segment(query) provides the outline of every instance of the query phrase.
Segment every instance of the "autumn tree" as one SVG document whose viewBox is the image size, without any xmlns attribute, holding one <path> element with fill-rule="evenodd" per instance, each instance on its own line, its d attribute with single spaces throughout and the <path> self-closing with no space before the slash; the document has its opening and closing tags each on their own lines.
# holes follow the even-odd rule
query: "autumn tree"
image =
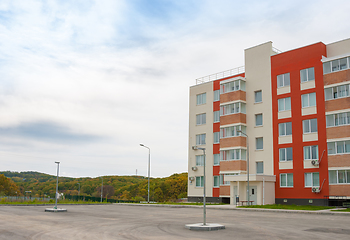
<svg viewBox="0 0 350 240">
<path fill-rule="evenodd" d="M 0 174 L 0 194 L 5 194 L 3 195 L 12 196 L 17 194 L 15 193 L 20 191 L 19 190 L 16 184 L 10 179 L 6 177 L 2 174 Z"/>
</svg>

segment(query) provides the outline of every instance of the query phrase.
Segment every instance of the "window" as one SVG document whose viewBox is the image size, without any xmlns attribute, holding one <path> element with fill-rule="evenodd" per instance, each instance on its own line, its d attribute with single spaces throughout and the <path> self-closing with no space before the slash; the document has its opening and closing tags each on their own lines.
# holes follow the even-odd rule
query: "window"
<svg viewBox="0 0 350 240">
<path fill-rule="evenodd" d="M 218 181 L 220 181 L 220 177 L 218 176 L 214 176 L 214 187 L 219 187 L 220 186 L 220 182 Z"/>
<path fill-rule="evenodd" d="M 200 114 L 196 115 L 196 125 L 201 125 L 206 124 L 206 113 L 202 113 L 204 114 Z"/>
<path fill-rule="evenodd" d="M 263 168 L 263 162 L 256 162 L 256 173 L 259 174 L 263 174 L 264 173 Z"/>
<path fill-rule="evenodd" d="M 214 164 L 215 166 L 220 164 L 220 154 L 214 154 Z"/>
<path fill-rule="evenodd" d="M 279 126 L 279 136 L 285 136 L 292 135 L 292 124 L 291 122 L 288 122 L 284 123 L 280 123 Z"/>
<path fill-rule="evenodd" d="M 293 159 L 293 152 L 291 147 L 289 148 L 280 148 L 279 151 L 279 161 L 281 162 L 288 161 L 292 161 Z"/>
<path fill-rule="evenodd" d="M 317 120 L 316 118 L 314 119 L 303 120 L 303 132 L 304 134 L 309 133 L 316 133 L 317 131 Z"/>
<path fill-rule="evenodd" d="M 220 151 L 220 160 L 223 161 L 240 160 L 246 160 L 246 150 L 244 149 L 232 149 L 230 150 L 226 150 Z"/>
<path fill-rule="evenodd" d="M 198 176 L 200 177 L 196 177 L 196 187 L 203 187 L 204 185 L 204 177 L 202 176 Z"/>
<path fill-rule="evenodd" d="M 324 74 L 326 74 L 332 72 L 343 70 L 349 68 L 350 68 L 350 57 L 345 58 L 337 59 L 335 60 L 323 63 L 323 68 Z"/>
<path fill-rule="evenodd" d="M 293 187 L 293 174 L 291 173 L 282 173 L 284 174 L 280 174 L 280 187 Z"/>
<path fill-rule="evenodd" d="M 234 81 L 222 84 L 221 85 L 220 90 L 221 94 L 229 92 L 241 90 L 245 91 L 245 81 L 240 80 L 236 80 Z"/>
<path fill-rule="evenodd" d="M 260 89 L 259 91 L 255 91 L 255 103 L 263 102 L 262 101 L 262 92 Z"/>
<path fill-rule="evenodd" d="M 214 124 L 216 122 L 220 122 L 220 111 L 214 111 Z"/>
<path fill-rule="evenodd" d="M 327 145 L 328 151 L 328 155 L 341 154 L 346 153 L 350 153 L 350 140 L 348 140 L 346 141 L 328 142 Z"/>
<path fill-rule="evenodd" d="M 308 107 L 316 106 L 316 93 L 308 93 L 310 94 L 305 94 L 301 95 L 302 101 L 302 106 L 303 108 Z"/>
<path fill-rule="evenodd" d="M 329 88 L 325 88 L 325 98 L 326 102 L 328 100 L 340 98 L 345 97 L 349 97 L 349 84 L 347 84 L 345 85 L 337 86 Z"/>
<path fill-rule="evenodd" d="M 261 114 L 256 114 L 255 117 L 255 126 L 262 126 L 263 124 L 263 115 Z"/>
<path fill-rule="evenodd" d="M 290 97 L 286 98 L 278 99 L 278 111 L 284 111 L 291 110 L 291 98 Z"/>
<path fill-rule="evenodd" d="M 198 134 L 200 135 L 196 135 L 196 145 L 205 145 L 206 143 L 206 134 Z"/>
<path fill-rule="evenodd" d="M 204 166 L 204 155 L 196 155 L 196 166 Z"/>
<path fill-rule="evenodd" d="M 220 143 L 220 132 L 214 132 L 214 144 L 219 143 Z"/>
<path fill-rule="evenodd" d="M 347 170 L 329 170 L 329 183 L 332 184 L 341 184 L 350 183 L 350 169 L 345 169 Z"/>
<path fill-rule="evenodd" d="M 201 93 L 203 94 L 199 94 L 195 97 L 197 97 L 196 99 L 197 103 L 196 101 L 197 105 L 207 104 L 206 103 L 206 93 Z"/>
<path fill-rule="evenodd" d="M 241 113 L 246 113 L 246 104 L 241 102 L 237 102 L 237 103 L 228 104 L 220 107 L 220 114 L 221 116 L 230 114 Z"/>
<path fill-rule="evenodd" d="M 256 138 L 256 150 L 262 150 L 263 148 L 263 137 L 258 137 L 260 138 Z"/>
<path fill-rule="evenodd" d="M 319 174 L 318 172 L 315 172 L 311 173 L 305 173 L 305 187 L 318 187 L 320 186 L 319 181 Z"/>
<path fill-rule="evenodd" d="M 345 125 L 349 125 L 350 123 L 350 112 L 346 112 L 344 113 L 340 113 L 328 115 L 326 115 L 326 121 L 327 127 L 340 126 Z"/>
<path fill-rule="evenodd" d="M 220 129 L 220 136 L 221 138 L 232 137 L 241 136 L 242 134 L 237 131 L 241 130 L 244 133 L 246 133 L 246 126 L 240 125 L 236 125 L 238 126 L 234 126 L 223 128 Z"/>
<path fill-rule="evenodd" d="M 314 69 L 314 67 L 310 68 L 304 69 L 300 71 L 300 78 L 302 83 L 305 82 L 313 80 L 315 80 Z"/>
<path fill-rule="evenodd" d="M 220 176 L 220 185 L 230 185 L 230 182 L 228 181 L 224 181 L 224 176 L 227 174 L 223 174 L 221 175 Z"/>
<path fill-rule="evenodd" d="M 277 88 L 288 86 L 290 86 L 290 73 L 286 73 L 284 74 L 278 75 L 277 78 Z"/>
<path fill-rule="evenodd" d="M 214 101 L 220 101 L 220 90 L 215 90 L 214 93 Z"/>
<path fill-rule="evenodd" d="M 304 146 L 304 160 L 318 160 L 318 145 L 313 145 L 315 146 Z"/>
</svg>

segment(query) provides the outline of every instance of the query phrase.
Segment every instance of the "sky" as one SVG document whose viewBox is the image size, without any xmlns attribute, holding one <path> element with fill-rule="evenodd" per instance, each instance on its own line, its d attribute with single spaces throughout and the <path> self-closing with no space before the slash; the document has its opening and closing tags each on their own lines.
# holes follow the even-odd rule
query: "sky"
<svg viewBox="0 0 350 240">
<path fill-rule="evenodd" d="M 56 161 L 60 161 L 60 175 L 70 177 L 95 177 L 103 175 L 147 175 L 148 149 L 141 147 L 140 142 L 151 148 L 151 177 L 163 177 L 187 171 L 188 135 L 189 87 L 196 84 L 195 79 L 244 65 L 244 50 L 271 40 L 275 48 L 285 51 L 319 42 L 327 44 L 350 38 L 349 1 L 345 0 L 276 1 L 268 0 L 239 1 L 233 0 L 61 0 L 0 0 L 0 171 L 36 171 L 56 175 Z"/>
</svg>

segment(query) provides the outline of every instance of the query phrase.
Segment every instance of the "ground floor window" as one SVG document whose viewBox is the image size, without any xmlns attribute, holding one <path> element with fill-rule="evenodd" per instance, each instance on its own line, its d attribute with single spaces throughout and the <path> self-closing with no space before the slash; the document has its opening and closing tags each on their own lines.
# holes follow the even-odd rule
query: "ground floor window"
<svg viewBox="0 0 350 240">
<path fill-rule="evenodd" d="M 311 173 L 305 173 L 305 187 L 319 187 L 320 185 L 319 178 L 319 174 L 318 172 L 315 172 Z"/>
<path fill-rule="evenodd" d="M 282 173 L 284 174 L 280 174 L 280 187 L 293 187 L 293 173 Z"/>
<path fill-rule="evenodd" d="M 198 176 L 200 177 L 196 177 L 196 187 L 204 187 L 204 177 L 202 176 Z"/>
</svg>

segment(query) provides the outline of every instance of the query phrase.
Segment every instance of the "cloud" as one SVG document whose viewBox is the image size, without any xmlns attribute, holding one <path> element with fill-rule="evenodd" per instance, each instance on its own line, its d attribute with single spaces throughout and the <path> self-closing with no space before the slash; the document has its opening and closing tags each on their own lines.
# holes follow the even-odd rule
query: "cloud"
<svg viewBox="0 0 350 240">
<path fill-rule="evenodd" d="M 98 136 L 76 133 L 73 132 L 70 128 L 60 125 L 56 123 L 48 122 L 37 122 L 33 123 L 24 123 L 20 125 L 12 127 L 4 127 L 0 128 L 0 134 L 2 138 L 6 137 L 25 138 L 32 140 L 37 140 L 41 141 L 58 143 L 63 144 L 79 144 L 98 141 L 102 139 L 102 137 Z"/>
</svg>

